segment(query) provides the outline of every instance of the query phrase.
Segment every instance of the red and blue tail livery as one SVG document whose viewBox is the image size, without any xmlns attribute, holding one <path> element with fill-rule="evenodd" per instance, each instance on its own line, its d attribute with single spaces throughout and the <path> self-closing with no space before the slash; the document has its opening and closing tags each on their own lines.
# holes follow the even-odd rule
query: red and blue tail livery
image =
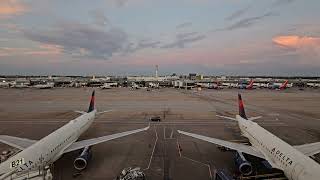
<svg viewBox="0 0 320 180">
<path fill-rule="evenodd" d="M 91 98 L 90 103 L 88 110 L 88 113 L 94 110 L 95 98 L 95 90 L 93 90 Z"/>
<path fill-rule="evenodd" d="M 242 118 L 247 119 L 248 119 L 245 112 L 244 105 L 242 99 L 241 94 L 238 94 L 238 98 L 239 108 L 239 114 Z"/>
</svg>

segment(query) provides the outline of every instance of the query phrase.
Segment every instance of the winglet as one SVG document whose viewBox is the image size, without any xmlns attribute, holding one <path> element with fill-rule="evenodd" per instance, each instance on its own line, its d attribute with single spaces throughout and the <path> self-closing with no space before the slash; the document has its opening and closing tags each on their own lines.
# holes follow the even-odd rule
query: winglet
<svg viewBox="0 0 320 180">
<path fill-rule="evenodd" d="M 90 103 L 88 110 L 88 113 L 94 110 L 95 108 L 94 109 L 95 101 L 95 90 L 93 90 L 91 98 Z"/>
<path fill-rule="evenodd" d="M 245 113 L 244 105 L 242 99 L 240 92 L 238 95 L 239 110 L 239 114 L 242 118 L 247 119 L 248 119 Z"/>
</svg>

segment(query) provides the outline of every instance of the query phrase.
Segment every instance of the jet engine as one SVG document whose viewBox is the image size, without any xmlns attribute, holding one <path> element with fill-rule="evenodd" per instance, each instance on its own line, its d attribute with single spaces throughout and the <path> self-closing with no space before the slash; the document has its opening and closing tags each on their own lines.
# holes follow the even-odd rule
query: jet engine
<svg viewBox="0 0 320 180">
<path fill-rule="evenodd" d="M 252 166 L 250 162 L 246 160 L 242 153 L 240 152 L 236 152 L 235 155 L 235 161 L 236 165 L 238 168 L 239 172 L 243 174 L 244 175 L 250 175 L 252 172 Z"/>
<path fill-rule="evenodd" d="M 88 161 L 91 159 L 92 155 L 91 151 L 91 147 L 85 147 L 82 151 L 79 157 L 77 157 L 74 161 L 74 165 L 75 169 L 79 170 L 80 171 L 86 168 Z"/>
</svg>

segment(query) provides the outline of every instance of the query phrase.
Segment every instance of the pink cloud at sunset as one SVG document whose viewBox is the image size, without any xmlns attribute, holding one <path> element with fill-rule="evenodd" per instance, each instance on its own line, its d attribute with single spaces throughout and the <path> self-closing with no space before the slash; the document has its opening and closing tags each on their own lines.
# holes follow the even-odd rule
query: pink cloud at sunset
<svg viewBox="0 0 320 180">
<path fill-rule="evenodd" d="M 307 47 L 320 48 L 320 38 L 316 37 L 300 36 L 292 35 L 288 35 L 290 36 L 278 36 L 272 39 L 273 43 L 284 47 L 297 49 L 298 48 L 303 48 Z"/>
<path fill-rule="evenodd" d="M 311 66 L 320 65 L 320 60 L 319 62 L 320 54 L 320 38 L 316 37 L 308 36 L 303 36 L 292 35 L 288 36 L 279 36 L 272 39 L 273 43 L 283 48 L 283 50 L 286 50 L 286 52 L 292 55 L 295 55 L 299 61 L 297 61 L 298 64 L 303 65 L 307 65 Z"/>
<path fill-rule="evenodd" d="M 63 50 L 61 46 L 46 44 L 42 44 L 37 48 L 33 49 L 29 48 L 7 48 L 9 47 L 0 48 L 0 56 L 7 56 L 22 55 L 41 56 L 60 55 L 62 54 Z"/>
<path fill-rule="evenodd" d="M 20 1 L 14 0 L 1 0 L 0 3 L 0 16 L 6 16 L 20 14 L 26 11 L 27 10 L 26 6 L 19 2 Z"/>
</svg>

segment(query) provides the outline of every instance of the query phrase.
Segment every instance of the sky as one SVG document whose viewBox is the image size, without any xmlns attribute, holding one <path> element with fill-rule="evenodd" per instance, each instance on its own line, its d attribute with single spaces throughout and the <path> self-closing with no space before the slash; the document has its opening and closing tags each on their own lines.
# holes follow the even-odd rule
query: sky
<svg viewBox="0 0 320 180">
<path fill-rule="evenodd" d="M 150 75 L 154 73 L 155 65 L 159 65 L 159 75 L 175 73 L 179 74 L 196 73 L 208 75 L 233 75 L 316 76 L 320 76 L 320 22 L 318 21 L 320 4 L 319 0 L 208 0 L 67 0 L 0 0 L 0 74 L 8 75 Z"/>
</svg>

